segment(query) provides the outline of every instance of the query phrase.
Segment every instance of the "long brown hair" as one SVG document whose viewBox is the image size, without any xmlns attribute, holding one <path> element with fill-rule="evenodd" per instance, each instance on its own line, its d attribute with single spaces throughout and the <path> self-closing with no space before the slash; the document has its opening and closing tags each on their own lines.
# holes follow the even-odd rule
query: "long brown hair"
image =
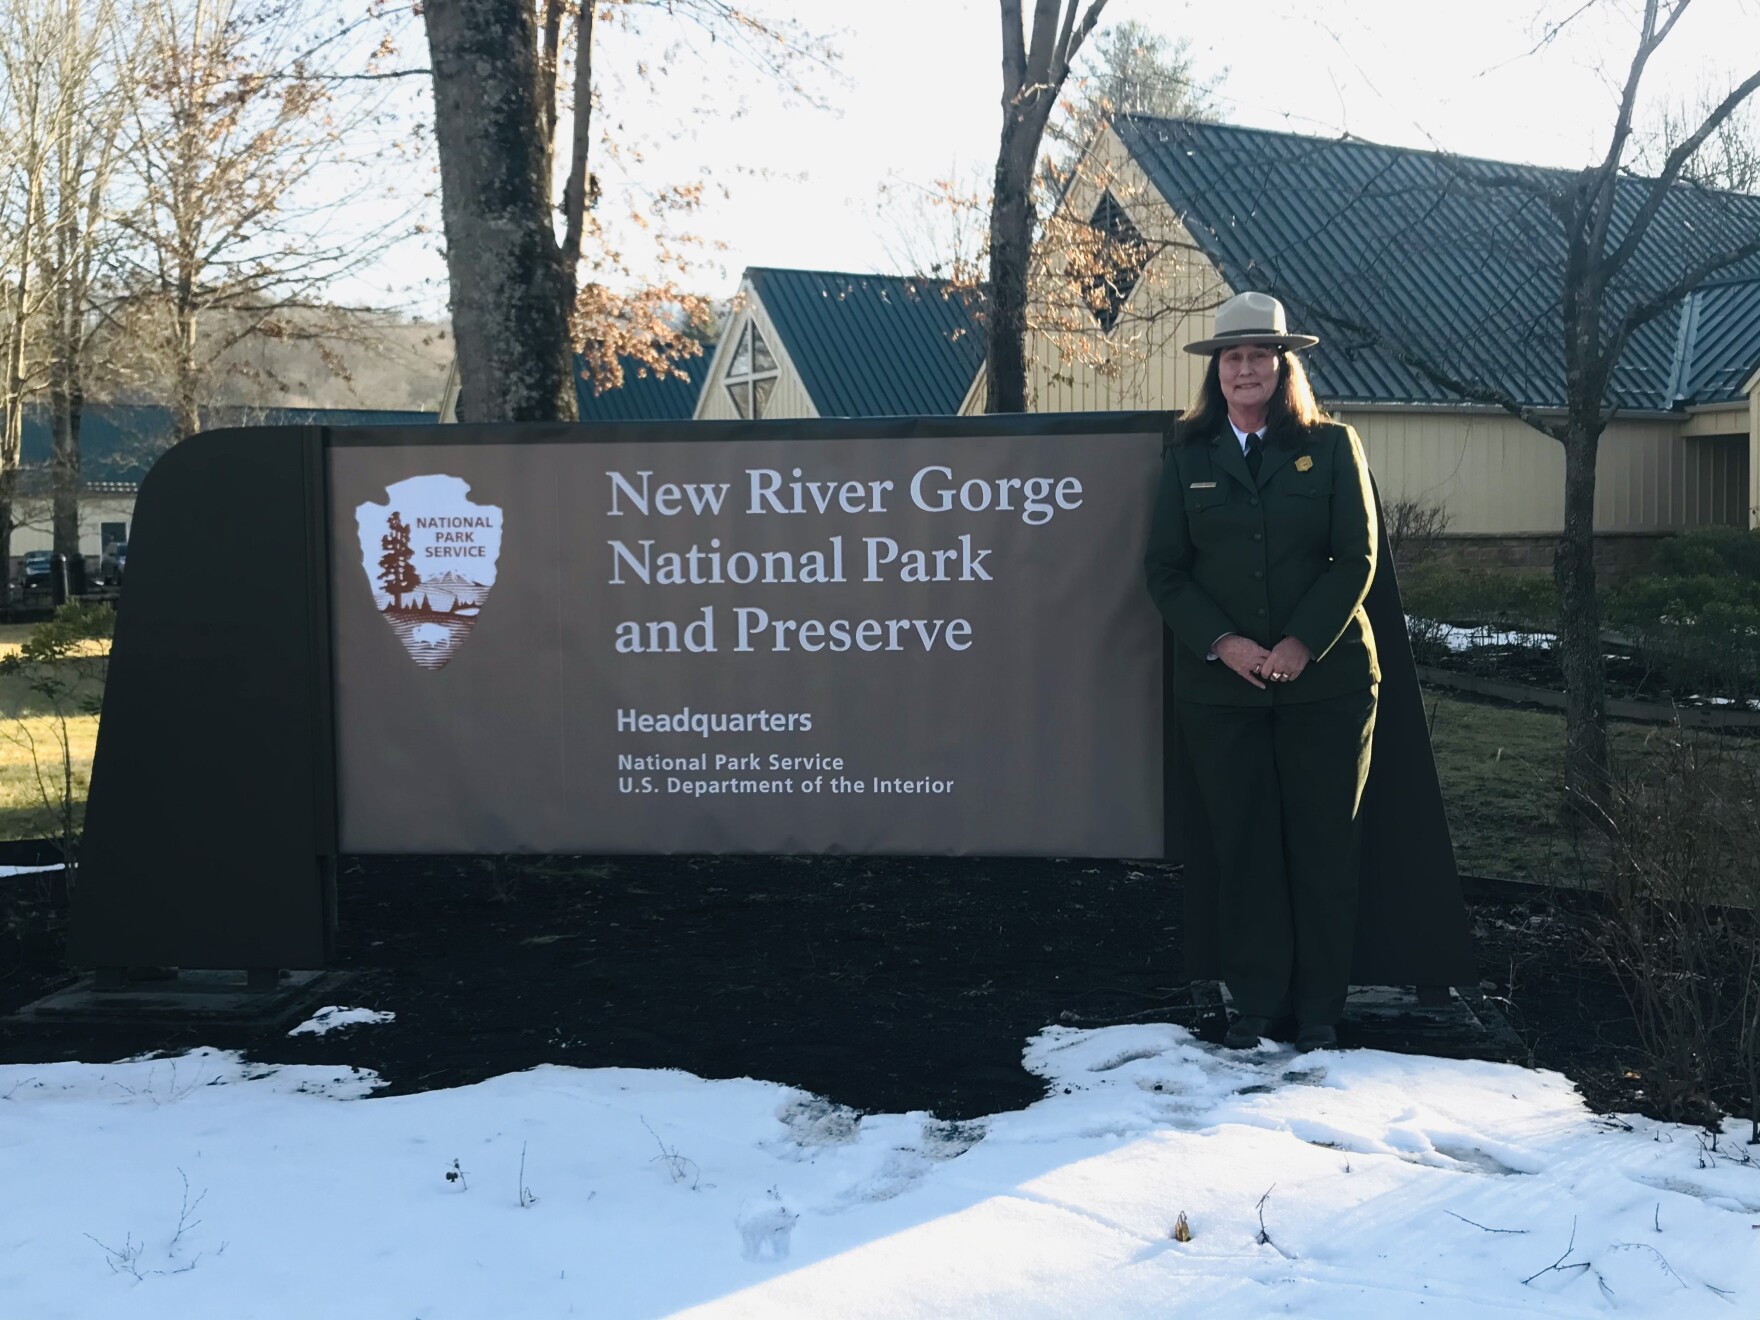
<svg viewBox="0 0 1760 1320">
<path fill-rule="evenodd" d="M 1298 443 L 1312 427 L 1331 420 L 1314 395 L 1304 369 L 1296 355 L 1287 349 L 1278 349 L 1278 386 L 1267 402 L 1267 424 L 1264 431 L 1267 441 L 1288 446 Z M 1197 399 L 1180 418 L 1177 433 L 1180 440 L 1208 439 L 1227 422 L 1227 403 L 1220 384 L 1220 352 L 1211 353 Z"/>
</svg>

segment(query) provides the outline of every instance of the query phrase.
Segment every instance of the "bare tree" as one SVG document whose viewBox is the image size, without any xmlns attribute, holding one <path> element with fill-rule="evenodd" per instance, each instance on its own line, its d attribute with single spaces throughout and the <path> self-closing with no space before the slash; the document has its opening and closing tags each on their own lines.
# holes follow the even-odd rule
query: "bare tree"
<svg viewBox="0 0 1760 1320">
<path fill-rule="evenodd" d="M 948 280 L 964 289 L 979 290 L 987 275 L 988 218 L 990 209 L 989 168 L 962 169 L 956 165 L 947 175 L 926 184 L 895 175 L 878 187 L 874 209 L 877 233 L 895 274 Z"/>
<path fill-rule="evenodd" d="M 380 220 L 369 230 L 346 224 L 346 212 L 380 192 L 368 169 L 379 147 L 371 128 L 381 102 L 372 82 L 348 84 L 336 64 L 354 55 L 314 29 L 316 17 L 303 0 L 136 0 L 129 17 L 140 35 L 143 75 L 123 91 L 127 99 L 126 158 L 136 202 L 124 219 L 129 238 L 122 273 L 134 312 L 145 308 L 156 323 L 178 439 L 199 428 L 208 372 L 232 345 L 249 336 L 298 334 L 298 318 L 280 318 L 281 312 L 320 301 L 330 283 L 369 265 L 404 235 L 400 223 Z M 230 313 L 222 330 L 205 335 L 219 311 Z"/>
<path fill-rule="evenodd" d="M 132 51 L 112 0 L 8 0 L 8 26 L 20 31 L 28 24 L 41 24 L 57 36 L 53 71 L 54 105 L 45 197 L 45 227 L 38 258 L 48 311 L 44 338 L 51 431 L 52 535 L 54 549 L 72 558 L 80 554 L 80 429 L 86 391 L 86 367 L 95 329 L 94 298 L 118 235 L 114 212 L 114 184 L 126 103 L 117 90 L 133 81 Z"/>
<path fill-rule="evenodd" d="M 1099 29 L 1072 71 L 1068 91 L 1045 128 L 1049 147 L 1042 165 L 1046 183 L 1053 193 L 1060 193 L 1071 179 L 1078 161 L 1096 139 L 1102 126 L 1121 114 L 1143 114 L 1164 118 L 1213 119 L 1214 99 L 1221 75 L 1201 76 L 1195 66 L 1189 38 L 1170 38 L 1134 20 Z"/>
<path fill-rule="evenodd" d="M 54 184 L 54 147 L 58 134 L 58 36 L 55 25 L 23 5 L 9 5 L 2 13 L 7 30 L 0 34 L 0 135 L 0 156 L 5 162 L 4 188 L 0 192 L 0 237 L 4 242 L 5 297 L 4 362 L 0 369 L 0 399 L 4 405 L 0 423 L 0 570 L 10 565 L 10 537 L 17 524 L 18 474 L 24 412 L 29 396 L 43 385 L 41 335 L 50 293 L 42 278 L 52 250 L 47 195 Z"/>
<path fill-rule="evenodd" d="M 1644 0 L 1634 52 L 1624 73 L 1608 145 L 1600 160 L 1576 172 L 1502 168 L 1476 161 L 1438 158 L 1446 195 L 1418 202 L 1395 180 L 1370 180 L 1331 220 L 1349 225 L 1349 207 L 1400 207 L 1426 225 L 1462 199 L 1475 199 L 1487 216 L 1481 259 L 1508 267 L 1496 325 L 1416 325 L 1400 319 L 1405 309 L 1389 267 L 1402 258 L 1396 241 L 1362 247 L 1361 268 L 1309 308 L 1319 318 L 1380 349 L 1454 397 L 1498 406 L 1560 443 L 1564 453 L 1563 527 L 1553 562 L 1559 597 L 1559 649 L 1567 696 L 1565 783 L 1568 800 L 1604 821 L 1608 798 L 1609 768 L 1605 716 L 1605 672 L 1594 564 L 1596 469 L 1600 440 L 1617 407 L 1622 357 L 1638 335 L 1703 283 L 1760 255 L 1760 228 L 1741 217 L 1743 199 L 1707 193 L 1692 224 L 1682 220 L 1680 191 L 1705 147 L 1760 85 L 1760 69 L 1736 84 L 1675 141 L 1649 179 L 1634 176 L 1626 166 L 1635 151 L 1635 113 L 1647 68 L 1693 0 Z M 1563 408 L 1464 363 L 1489 360 L 1487 352 L 1461 353 L 1465 343 L 1483 348 L 1487 332 L 1507 336 L 1491 354 L 1512 373 L 1532 375 L 1535 362 L 1558 361 Z M 1352 311 L 1377 300 L 1374 314 Z M 1670 232 L 1658 237 L 1659 216 Z"/>
<path fill-rule="evenodd" d="M 727 0 L 435 0 L 424 8 L 432 64 L 450 283 L 461 379 L 459 420 L 555 419 L 575 416 L 573 361 L 578 350 L 598 389 L 619 384 L 623 359 L 634 357 L 646 371 L 670 372 L 678 359 L 699 354 L 709 303 L 682 283 L 704 241 L 681 226 L 707 195 L 702 181 L 642 191 L 624 216 L 607 216 L 603 169 L 620 156 L 620 141 L 594 117 L 602 96 L 594 76 L 594 44 L 604 32 L 635 33 L 646 16 L 706 35 L 794 94 L 809 100 L 804 73 L 835 68 L 836 51 L 797 22 L 770 20 Z M 652 248 L 638 261 L 612 233 L 618 221 L 643 232 Z M 561 175 L 560 203 L 553 201 L 556 176 Z"/>
<path fill-rule="evenodd" d="M 1021 412 L 1026 410 L 1026 338 L 1029 270 L 1032 257 L 1035 213 L 1033 182 L 1046 129 L 1075 57 L 1095 26 L 1108 0 L 1090 0 L 1078 21 L 1079 0 L 1034 0 L 1031 35 L 1024 30 L 1021 0 L 1000 0 L 1002 41 L 1003 119 L 993 183 L 989 249 L 987 412 Z"/>
<path fill-rule="evenodd" d="M 1037 379 L 1073 382 L 1077 371 L 1116 380 L 1148 366 L 1164 346 L 1156 329 L 1227 296 L 1190 280 L 1202 254 L 1178 224 L 1169 224 L 1161 198 L 1103 130 L 1116 116 L 1142 114 L 1207 119 L 1211 84 L 1195 76 L 1186 41 L 1173 41 L 1133 22 L 1098 30 L 1074 65 L 1066 94 L 1044 129 L 1047 148 L 1031 185 L 1032 233 L 1023 324 L 1031 348 L 1022 356 L 1050 371 Z M 880 190 L 881 236 L 897 272 L 944 279 L 978 308 L 987 304 L 994 177 L 956 173 L 926 186 L 895 178 Z"/>
<path fill-rule="evenodd" d="M 1719 124 L 1681 168 L 1681 179 L 1718 189 L 1748 193 L 1760 192 L 1760 124 L 1756 120 L 1752 102 L 1744 102 Z M 1659 173 L 1671 152 L 1715 111 L 1719 97 L 1703 90 L 1695 97 L 1663 107 L 1653 133 L 1638 154 L 1637 167 L 1640 173 Z"/>
<path fill-rule="evenodd" d="M 27 381 L 26 340 L 40 307 L 40 295 L 33 283 L 41 237 L 38 226 L 47 160 L 30 144 L 40 141 L 41 101 L 31 85 L 18 77 L 17 69 L 28 53 L 28 47 L 0 46 L 6 65 L 4 118 L 0 118 L 0 160 L 4 160 L 5 186 L 0 197 L 0 254 L 4 259 L 4 328 L 0 343 L 0 575 L 9 576 L 10 552 Z"/>
</svg>

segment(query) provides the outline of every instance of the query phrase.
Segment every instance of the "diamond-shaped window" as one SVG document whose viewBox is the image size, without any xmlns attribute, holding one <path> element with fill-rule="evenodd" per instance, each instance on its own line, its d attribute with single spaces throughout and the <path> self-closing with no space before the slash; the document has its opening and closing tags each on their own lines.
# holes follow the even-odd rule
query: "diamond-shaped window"
<svg viewBox="0 0 1760 1320">
<path fill-rule="evenodd" d="M 739 416 L 743 418 L 758 418 L 766 415 L 769 401 L 779 375 L 778 365 L 762 334 L 753 321 L 749 319 L 741 329 L 724 381 L 724 386 Z"/>
<path fill-rule="evenodd" d="M 1078 275 L 1084 301 L 1104 330 L 1110 331 L 1119 319 L 1148 262 L 1149 252 L 1142 235 L 1112 193 L 1108 190 L 1102 196 L 1089 222 L 1096 235 L 1092 252 L 1083 254 Z"/>
</svg>

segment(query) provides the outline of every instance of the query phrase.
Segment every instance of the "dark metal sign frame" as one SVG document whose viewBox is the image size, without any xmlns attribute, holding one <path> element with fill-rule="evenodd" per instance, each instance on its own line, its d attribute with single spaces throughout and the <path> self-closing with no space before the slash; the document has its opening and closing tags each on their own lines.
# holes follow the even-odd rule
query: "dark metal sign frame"
<svg viewBox="0 0 1760 1320">
<path fill-rule="evenodd" d="M 92 776 L 81 870 L 73 898 L 68 961 L 87 967 L 275 968 L 324 966 L 335 952 L 338 818 L 327 452 L 338 447 L 928 438 L 1164 432 L 1172 417 L 1159 412 L 1013 416 L 616 425 L 587 427 L 253 428 L 198 434 L 169 451 L 150 471 L 140 491 Z M 1477 980 L 1459 885 L 1398 594 L 1383 534 L 1383 565 L 1369 599 L 1384 673 L 1372 771 L 1365 797 L 1363 890 L 1356 973 L 1358 983 L 1459 984 Z M 1213 976 L 1214 873 L 1203 838 L 1180 839 L 1182 764 L 1172 733 L 1171 702 L 1165 702 L 1166 855 L 1187 859 L 1187 971 Z M 1172 645 L 1166 645 L 1163 672 L 1171 677 Z"/>
</svg>

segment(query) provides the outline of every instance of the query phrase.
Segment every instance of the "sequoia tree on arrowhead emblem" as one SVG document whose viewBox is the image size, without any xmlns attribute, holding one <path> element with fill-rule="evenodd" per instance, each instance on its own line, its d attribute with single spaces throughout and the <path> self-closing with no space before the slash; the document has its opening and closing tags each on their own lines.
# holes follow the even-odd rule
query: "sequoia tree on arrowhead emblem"
<svg viewBox="0 0 1760 1320">
<path fill-rule="evenodd" d="M 357 529 L 363 565 L 376 607 L 417 665 L 433 671 L 444 667 L 472 633 L 496 578 L 502 527 L 502 509 L 470 501 L 468 482 L 443 473 L 411 477 L 387 487 L 387 503 L 363 503 L 356 508 Z"/>
</svg>

